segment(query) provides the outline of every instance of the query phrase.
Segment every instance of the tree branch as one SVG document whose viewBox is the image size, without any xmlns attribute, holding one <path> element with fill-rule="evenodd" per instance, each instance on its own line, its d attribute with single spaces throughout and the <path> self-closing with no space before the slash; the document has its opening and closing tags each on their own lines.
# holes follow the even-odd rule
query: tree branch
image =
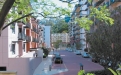
<svg viewBox="0 0 121 75">
<path fill-rule="evenodd" d="M 11 22 L 3 27 L 2 30 L 3 30 L 10 25 L 19 20 L 25 17 L 32 15 L 34 13 L 30 13 L 28 14 L 23 16 Z"/>
</svg>

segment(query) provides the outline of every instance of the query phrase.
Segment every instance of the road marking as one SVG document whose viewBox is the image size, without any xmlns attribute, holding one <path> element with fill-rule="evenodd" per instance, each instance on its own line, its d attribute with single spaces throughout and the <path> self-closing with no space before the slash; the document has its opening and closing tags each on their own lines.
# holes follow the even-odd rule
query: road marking
<svg viewBox="0 0 121 75">
<path fill-rule="evenodd" d="M 66 65 L 64 63 L 65 68 L 67 69 Z"/>
</svg>

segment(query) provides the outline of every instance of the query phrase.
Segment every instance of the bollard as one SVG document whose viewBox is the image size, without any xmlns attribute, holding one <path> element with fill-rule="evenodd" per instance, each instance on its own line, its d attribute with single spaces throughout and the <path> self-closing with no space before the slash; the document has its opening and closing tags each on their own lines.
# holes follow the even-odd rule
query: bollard
<svg viewBox="0 0 121 75">
<path fill-rule="evenodd" d="M 83 66 L 81 62 L 80 65 L 80 70 L 83 70 Z"/>
<path fill-rule="evenodd" d="M 51 65 L 49 65 L 49 71 L 51 71 Z"/>
</svg>

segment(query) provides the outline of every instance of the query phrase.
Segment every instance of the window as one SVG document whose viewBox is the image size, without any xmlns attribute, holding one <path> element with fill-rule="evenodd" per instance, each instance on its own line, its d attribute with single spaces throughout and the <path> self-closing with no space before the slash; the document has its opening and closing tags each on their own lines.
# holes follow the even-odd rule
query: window
<svg viewBox="0 0 121 75">
<path fill-rule="evenodd" d="M 15 43 L 11 45 L 11 50 L 12 54 L 15 54 Z"/>
<path fill-rule="evenodd" d="M 19 28 L 19 33 L 23 32 L 22 31 L 22 28 Z"/>
<path fill-rule="evenodd" d="M 11 26 L 10 24 L 10 29 L 12 29 L 12 33 L 16 34 L 15 33 L 15 24 L 14 22 Z"/>
<path fill-rule="evenodd" d="M 0 71 L 6 71 L 6 67 L 1 67 L 0 65 Z"/>
<path fill-rule="evenodd" d="M 23 50 L 25 53 L 25 42 L 23 45 Z"/>
</svg>

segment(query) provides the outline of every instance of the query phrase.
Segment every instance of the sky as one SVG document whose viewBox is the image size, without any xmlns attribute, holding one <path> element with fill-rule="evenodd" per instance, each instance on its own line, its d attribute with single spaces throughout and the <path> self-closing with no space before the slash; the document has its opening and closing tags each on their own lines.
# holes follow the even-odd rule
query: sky
<svg viewBox="0 0 121 75">
<path fill-rule="evenodd" d="M 68 4 L 60 1 L 58 0 L 50 0 L 52 1 L 59 6 L 66 7 L 68 7 Z"/>
<path fill-rule="evenodd" d="M 58 6 L 56 7 L 68 8 L 68 3 L 62 2 L 58 0 L 50 0 Z M 72 9 L 70 10 L 73 10 L 75 5 L 74 3 L 72 6 Z M 73 0 L 76 1 L 78 0 Z M 40 17 L 39 16 L 39 18 L 40 18 Z"/>
</svg>

